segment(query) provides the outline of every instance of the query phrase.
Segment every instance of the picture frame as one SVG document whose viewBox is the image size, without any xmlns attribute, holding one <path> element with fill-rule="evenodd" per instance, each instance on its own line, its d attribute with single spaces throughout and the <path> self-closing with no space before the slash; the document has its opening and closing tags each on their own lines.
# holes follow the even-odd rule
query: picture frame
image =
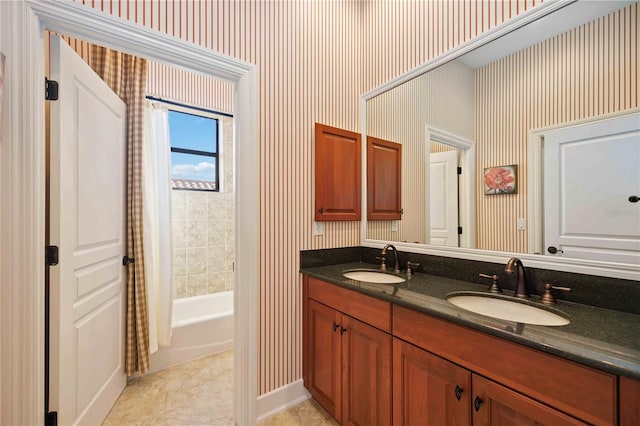
<svg viewBox="0 0 640 426">
<path fill-rule="evenodd" d="M 485 195 L 492 195 L 513 194 L 517 194 L 517 165 L 513 164 L 514 165 L 509 165 L 490 167 L 484 168 L 484 178 L 483 182 Z"/>
</svg>

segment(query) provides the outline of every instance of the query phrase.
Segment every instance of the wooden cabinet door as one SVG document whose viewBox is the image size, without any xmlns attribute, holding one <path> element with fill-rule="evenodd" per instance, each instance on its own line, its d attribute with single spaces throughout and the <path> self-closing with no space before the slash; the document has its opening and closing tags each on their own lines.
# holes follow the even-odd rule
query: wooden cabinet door
<svg viewBox="0 0 640 426">
<path fill-rule="evenodd" d="M 558 426 L 569 425 L 586 425 L 586 424 L 518 393 L 474 374 L 472 380 L 473 393 L 472 397 L 473 425 L 478 426 L 490 425 L 495 426 L 522 426 L 529 425 L 533 426 L 544 425 Z"/>
<path fill-rule="evenodd" d="M 341 330 L 343 350 L 343 407 L 342 424 L 348 425 L 373 426 L 391 425 L 391 373 L 392 339 L 389 334 L 343 314 Z"/>
<path fill-rule="evenodd" d="M 640 425 L 640 382 L 626 377 L 620 377 L 619 387 L 620 386 L 619 402 L 620 420 L 620 426 L 636 426 Z"/>
<path fill-rule="evenodd" d="M 471 373 L 467 370 L 401 340 L 393 338 L 393 419 L 394 426 L 461 425 L 470 425 L 471 416 L 470 403 Z"/>
<path fill-rule="evenodd" d="M 342 345 L 340 332 L 341 314 L 334 310 L 313 300 L 309 300 L 308 307 L 308 354 L 308 389 L 312 396 L 326 411 L 340 422 L 341 421 L 342 403 L 341 360 Z"/>
<path fill-rule="evenodd" d="M 367 220 L 401 220 L 401 175 L 402 145 L 392 142 L 368 136 L 367 141 Z"/>
<path fill-rule="evenodd" d="M 315 221 L 361 221 L 361 139 L 360 134 L 316 123 L 315 128 Z"/>
</svg>

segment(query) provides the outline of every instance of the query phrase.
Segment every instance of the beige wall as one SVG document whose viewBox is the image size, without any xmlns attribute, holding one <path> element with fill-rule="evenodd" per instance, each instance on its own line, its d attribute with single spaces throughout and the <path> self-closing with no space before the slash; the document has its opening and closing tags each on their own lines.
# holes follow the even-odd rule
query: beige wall
<svg viewBox="0 0 640 426">
<path fill-rule="evenodd" d="M 260 246 L 260 352 L 259 393 L 263 394 L 301 378 L 301 289 L 299 272 L 299 250 L 306 249 L 358 245 L 360 241 L 359 222 L 326 222 L 324 236 L 313 237 L 313 123 L 319 122 L 356 131 L 358 127 L 358 100 L 362 93 L 538 4 L 539 0 L 497 2 L 493 0 L 436 2 L 432 1 L 231 1 L 137 1 L 95 0 L 86 5 L 237 58 L 257 64 L 260 77 L 260 179 L 261 201 Z"/>
</svg>

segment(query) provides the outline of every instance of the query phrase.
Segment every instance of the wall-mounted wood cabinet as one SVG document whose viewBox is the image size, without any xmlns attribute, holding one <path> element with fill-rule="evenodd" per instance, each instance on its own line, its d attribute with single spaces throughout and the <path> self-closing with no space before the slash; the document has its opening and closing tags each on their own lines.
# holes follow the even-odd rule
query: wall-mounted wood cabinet
<svg viewBox="0 0 640 426">
<path fill-rule="evenodd" d="M 360 134 L 337 128 L 315 123 L 315 221 L 361 221 L 361 139 Z"/>
<path fill-rule="evenodd" d="M 367 220 L 400 220 L 402 212 L 401 197 L 401 175 L 402 145 L 397 143 L 368 136 L 367 141 Z"/>
</svg>

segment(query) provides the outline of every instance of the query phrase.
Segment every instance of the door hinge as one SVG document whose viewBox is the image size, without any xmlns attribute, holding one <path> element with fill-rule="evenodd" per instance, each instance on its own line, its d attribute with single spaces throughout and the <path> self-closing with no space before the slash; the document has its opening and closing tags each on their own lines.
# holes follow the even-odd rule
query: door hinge
<svg viewBox="0 0 640 426">
<path fill-rule="evenodd" d="M 457 174 L 460 175 L 462 174 L 462 167 L 457 167 Z"/>
<path fill-rule="evenodd" d="M 56 246 L 46 246 L 45 253 L 45 257 L 46 265 L 50 266 L 54 266 L 58 264 L 59 259 L 58 252 L 58 247 Z"/>
<path fill-rule="evenodd" d="M 461 235 L 462 235 L 463 231 L 463 228 L 462 227 L 458 227 L 458 234 Z"/>
<path fill-rule="evenodd" d="M 53 411 L 54 412 L 49 412 L 46 414 L 45 425 L 46 426 L 57 426 L 57 412 Z"/>
<path fill-rule="evenodd" d="M 45 77 L 45 100 L 48 100 L 53 101 L 58 100 L 58 90 L 59 86 L 57 81 L 51 80 Z"/>
</svg>

